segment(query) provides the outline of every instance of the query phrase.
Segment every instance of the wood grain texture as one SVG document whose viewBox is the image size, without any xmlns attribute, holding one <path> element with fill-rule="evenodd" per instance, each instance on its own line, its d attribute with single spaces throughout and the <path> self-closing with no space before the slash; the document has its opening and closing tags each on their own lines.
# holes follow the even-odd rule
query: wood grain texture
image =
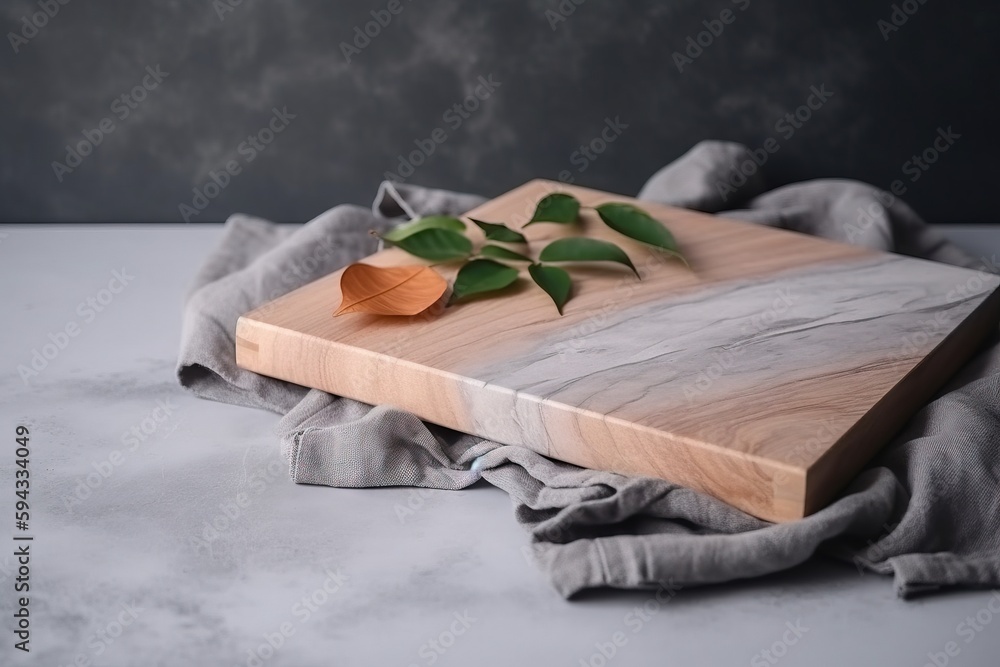
<svg viewBox="0 0 1000 667">
<path fill-rule="evenodd" d="M 582 212 L 584 234 L 620 244 L 639 268 L 641 282 L 625 266 L 574 268 L 575 292 L 560 318 L 547 295 L 526 281 L 510 295 L 474 300 L 433 313 L 398 319 L 371 315 L 331 316 L 340 302 L 339 273 L 332 274 L 243 316 L 237 326 L 237 364 L 256 372 L 371 403 L 392 404 L 426 420 L 590 468 L 659 477 L 709 493 L 761 518 L 778 521 L 797 519 L 821 508 L 973 352 L 1000 320 L 1000 277 L 664 206 L 641 203 L 672 230 L 692 269 L 607 229 L 592 211 Z M 579 232 L 554 223 L 524 227 L 540 197 L 555 190 L 574 193 L 586 207 L 629 198 L 545 181 L 533 181 L 468 213 L 474 218 L 507 223 L 527 235 L 535 257 L 545 241 Z M 364 259 L 372 265 L 389 266 L 419 262 L 396 248 Z M 470 223 L 469 236 L 481 242 L 481 232 Z"/>
</svg>

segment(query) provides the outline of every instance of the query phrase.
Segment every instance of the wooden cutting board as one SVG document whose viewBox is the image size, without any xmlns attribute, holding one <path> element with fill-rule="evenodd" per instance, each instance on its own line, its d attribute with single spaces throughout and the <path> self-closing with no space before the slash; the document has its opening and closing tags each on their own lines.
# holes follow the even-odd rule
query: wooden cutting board
<svg viewBox="0 0 1000 667">
<path fill-rule="evenodd" d="M 619 265 L 572 267 L 575 290 L 561 318 L 548 296 L 527 280 L 514 293 L 455 305 L 438 314 L 402 318 L 357 314 L 332 317 L 341 300 L 338 271 L 243 316 L 237 325 L 236 363 L 252 371 L 374 404 L 390 404 L 438 424 L 590 468 L 658 477 L 706 492 L 758 517 L 778 522 L 799 518 L 821 509 L 997 327 L 1000 305 L 997 276 L 824 240 L 815 237 L 643 202 L 642 206 L 672 230 L 692 269 L 608 229 L 591 210 L 582 212 L 584 234 L 618 242 L 640 270 L 642 281 Z M 540 198 L 553 191 L 571 192 L 586 206 L 629 198 L 546 181 L 532 181 L 469 212 L 474 217 L 522 228 Z M 523 229 L 536 256 L 544 241 L 578 232 L 559 224 L 538 224 Z M 381 266 L 422 263 L 399 249 L 387 249 L 363 260 Z M 471 238 L 482 241 L 478 228 L 469 223 Z"/>
</svg>

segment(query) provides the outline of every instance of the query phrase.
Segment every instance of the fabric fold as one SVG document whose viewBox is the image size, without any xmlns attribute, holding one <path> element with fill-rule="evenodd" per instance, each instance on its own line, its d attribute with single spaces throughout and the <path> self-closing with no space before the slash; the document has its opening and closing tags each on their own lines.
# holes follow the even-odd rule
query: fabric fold
<svg viewBox="0 0 1000 667">
<path fill-rule="evenodd" d="M 830 506 L 802 520 L 778 525 L 759 520 L 707 495 L 660 480 L 595 471 L 548 459 L 528 449 L 500 444 L 426 423 L 398 409 L 372 406 L 250 373 L 235 365 L 235 327 L 239 315 L 373 252 L 378 244 L 367 231 L 388 229 L 409 215 L 460 214 L 484 201 L 482 197 L 401 184 L 383 184 L 371 210 L 339 205 L 300 227 L 286 227 L 238 214 L 229 219 L 221 242 L 197 276 L 185 308 L 178 376 L 180 383 L 201 397 L 283 413 L 276 429 L 294 482 L 341 487 L 411 486 L 444 489 L 464 489 L 481 479 L 509 493 L 517 520 L 530 535 L 525 549 L 564 597 L 593 587 L 654 588 L 708 584 L 764 575 L 794 567 L 821 551 L 849 562 L 861 570 L 895 575 L 896 592 L 904 598 L 950 586 L 980 587 L 1000 585 L 1000 351 L 995 341 L 932 400 Z M 848 180 L 817 180 L 766 190 L 763 170 L 747 166 L 754 157 L 747 147 L 725 142 L 704 142 L 655 174 L 639 193 L 641 199 L 692 208 L 841 241 L 981 269 L 991 264 L 968 256 L 925 225 L 904 202 L 872 186 Z"/>
</svg>

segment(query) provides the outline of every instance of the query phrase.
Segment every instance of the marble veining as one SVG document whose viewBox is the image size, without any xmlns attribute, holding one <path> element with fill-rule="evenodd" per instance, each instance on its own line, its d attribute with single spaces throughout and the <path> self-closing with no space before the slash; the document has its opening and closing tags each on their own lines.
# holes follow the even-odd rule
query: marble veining
<svg viewBox="0 0 1000 667">
<path fill-rule="evenodd" d="M 957 267 L 889 254 L 856 261 L 845 261 L 719 285 L 684 295 L 620 308 L 594 323 L 567 329 L 548 329 L 543 339 L 527 337 L 508 347 L 497 349 L 485 363 L 460 369 L 463 373 L 491 385 L 585 409 L 641 421 L 644 416 L 676 408 L 713 402 L 724 395 L 750 391 L 765 393 L 775 385 L 888 359 L 923 356 L 1000 284 L 1000 276 L 981 276 Z"/>
</svg>

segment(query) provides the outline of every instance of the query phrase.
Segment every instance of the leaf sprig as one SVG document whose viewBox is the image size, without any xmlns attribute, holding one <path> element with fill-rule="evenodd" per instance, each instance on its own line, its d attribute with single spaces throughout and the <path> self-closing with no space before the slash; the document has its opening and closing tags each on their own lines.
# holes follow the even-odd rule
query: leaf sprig
<svg viewBox="0 0 1000 667">
<path fill-rule="evenodd" d="M 381 235 L 381 239 L 415 256 L 438 263 L 463 262 L 454 280 L 451 302 L 478 295 L 503 291 L 519 281 L 520 270 L 507 262 L 528 263 L 528 273 L 534 283 L 549 295 L 561 315 L 572 292 L 572 279 L 566 270 L 551 263 L 576 262 L 613 262 L 627 267 L 641 280 L 639 272 L 625 251 L 612 242 L 579 236 L 560 238 L 550 242 L 540 251 L 537 262 L 526 254 L 497 244 L 513 244 L 525 247 L 530 244 L 524 235 L 502 223 L 468 218 L 483 231 L 487 242 L 475 251 L 471 240 L 465 235 L 466 224 L 458 218 L 449 216 L 429 216 L 414 220 Z M 592 208 L 607 226 L 622 235 L 655 248 L 687 264 L 671 232 L 661 223 L 640 207 L 628 203 L 608 202 Z M 556 192 L 541 198 L 526 226 L 542 223 L 577 224 L 583 206 L 572 194 Z M 417 305 L 402 306 L 399 314 L 412 314 Z M 364 312 L 356 304 L 337 312 Z M 426 292 L 429 299 L 437 290 L 432 288 Z M 383 304 L 378 314 L 387 314 Z"/>
</svg>

